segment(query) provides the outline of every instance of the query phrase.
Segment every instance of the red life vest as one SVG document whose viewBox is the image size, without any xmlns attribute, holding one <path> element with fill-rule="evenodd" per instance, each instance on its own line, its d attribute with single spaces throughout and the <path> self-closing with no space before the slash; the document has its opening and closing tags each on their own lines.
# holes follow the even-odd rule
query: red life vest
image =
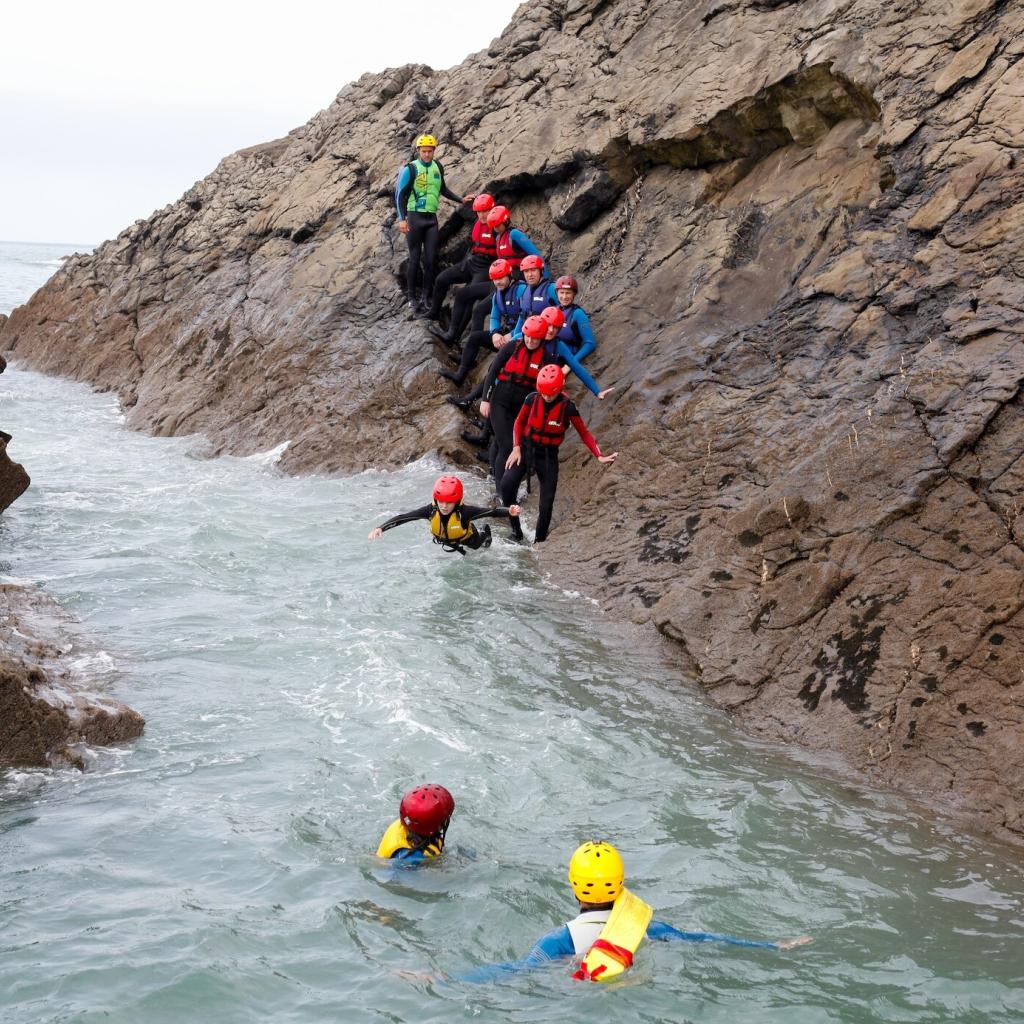
<svg viewBox="0 0 1024 1024">
<path fill-rule="evenodd" d="M 524 432 L 524 438 L 537 443 L 556 446 L 562 444 L 569 424 L 569 400 L 562 396 L 549 404 L 537 393 L 533 397 Z"/>
<path fill-rule="evenodd" d="M 518 268 L 526 253 L 519 251 L 514 245 L 511 238 L 511 228 L 506 228 L 496 240 L 496 247 L 497 257 L 506 259 L 514 268 Z"/>
<path fill-rule="evenodd" d="M 471 252 L 476 255 L 484 256 L 493 261 L 497 256 L 497 242 L 493 229 L 483 222 L 477 221 L 473 226 Z"/>
<path fill-rule="evenodd" d="M 524 342 L 520 341 L 515 350 L 498 375 L 498 380 L 507 382 L 515 386 L 530 389 L 534 388 L 539 371 L 546 361 L 545 348 L 542 344 L 531 352 Z"/>
</svg>

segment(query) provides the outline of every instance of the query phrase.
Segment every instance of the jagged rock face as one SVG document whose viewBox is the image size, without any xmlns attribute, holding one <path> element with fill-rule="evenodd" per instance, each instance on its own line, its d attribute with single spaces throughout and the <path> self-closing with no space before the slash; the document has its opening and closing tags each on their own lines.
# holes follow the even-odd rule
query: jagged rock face
<svg viewBox="0 0 1024 1024">
<path fill-rule="evenodd" d="M 8 507 L 25 492 L 30 484 L 30 478 L 27 472 L 21 464 L 13 462 L 7 454 L 7 445 L 12 439 L 11 435 L 0 429 L 0 513 Z"/>
<path fill-rule="evenodd" d="M 67 666 L 67 655 L 73 646 L 67 630 L 67 617 L 57 605 L 37 591 L 11 585 L 0 585 L 0 769 L 22 767 L 86 766 L 78 744 L 106 745 L 139 737 L 145 725 L 142 715 L 123 704 L 86 688 Z"/>
<path fill-rule="evenodd" d="M 1023 580 L 1019 509 L 1024 367 L 1024 177 L 1017 161 L 1024 142 L 1024 11 L 992 0 L 898 3 L 538 0 L 487 50 L 444 74 L 413 66 L 359 79 L 324 112 L 284 139 L 235 154 L 177 203 L 66 268 L 1 330 L 0 344 L 28 364 L 118 389 L 134 425 L 162 433 L 208 432 L 218 451 L 248 452 L 291 440 L 284 464 L 297 471 L 400 464 L 432 448 L 465 464 L 456 414 L 440 403 L 435 354 L 420 327 L 400 318 L 404 246 L 392 227 L 391 183 L 416 131 L 435 130 L 453 188 L 495 191 L 561 270 L 578 274 L 601 341 L 592 363 L 602 384 L 620 384 L 616 398 L 581 406 L 602 444 L 622 453 L 610 470 L 568 445 L 554 535 L 542 558 L 606 599 L 607 606 L 668 634 L 713 698 L 765 734 L 840 753 L 876 778 L 940 798 L 1004 837 L 1024 839 Z M 470 220 L 448 206 L 442 232 L 450 256 L 465 248 Z"/>
</svg>

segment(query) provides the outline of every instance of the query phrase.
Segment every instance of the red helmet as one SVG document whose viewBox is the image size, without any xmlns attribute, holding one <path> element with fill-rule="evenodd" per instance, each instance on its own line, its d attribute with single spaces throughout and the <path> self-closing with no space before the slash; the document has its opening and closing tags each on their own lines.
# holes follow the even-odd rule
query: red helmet
<svg viewBox="0 0 1024 1024">
<path fill-rule="evenodd" d="M 495 204 L 493 197 L 487 193 L 481 193 L 473 200 L 472 208 L 474 212 L 486 212 L 492 210 Z"/>
<path fill-rule="evenodd" d="M 455 802 L 449 791 L 441 785 L 429 784 L 412 790 L 403 797 L 400 804 L 399 815 L 403 825 L 415 835 L 427 837 L 442 833 L 446 828 L 455 809 Z"/>
<path fill-rule="evenodd" d="M 451 502 L 458 503 L 462 501 L 463 495 L 463 484 L 458 477 L 447 475 L 439 478 L 434 485 L 433 500 L 440 502 Z"/>
<path fill-rule="evenodd" d="M 503 258 L 499 258 L 492 262 L 489 269 L 489 277 L 493 282 L 507 276 L 511 276 L 513 269 L 512 264 L 507 260 Z"/>
<path fill-rule="evenodd" d="M 546 338 L 548 329 L 548 323 L 540 316 L 530 316 L 526 320 L 523 326 L 522 331 L 523 335 L 532 339 L 538 339 L 542 340 Z"/>
<path fill-rule="evenodd" d="M 544 261 L 539 255 L 529 254 L 521 260 L 520 267 L 521 271 L 532 270 L 539 270 L 543 271 L 544 267 Z"/>
<path fill-rule="evenodd" d="M 559 307 L 549 306 L 544 309 L 539 316 L 551 327 L 555 327 L 556 329 L 560 329 L 564 326 L 566 318 L 564 313 Z"/>
<path fill-rule="evenodd" d="M 555 283 L 555 288 L 556 290 L 564 288 L 571 289 L 575 294 L 579 289 L 577 281 L 573 276 L 566 275 L 557 279 Z"/>
<path fill-rule="evenodd" d="M 554 397 L 562 391 L 564 384 L 564 372 L 558 364 L 549 364 L 540 369 L 536 382 L 537 391 L 544 397 Z"/>
<path fill-rule="evenodd" d="M 489 213 L 487 219 L 487 225 L 492 228 L 495 228 L 510 221 L 510 212 L 507 207 L 498 205 L 492 208 Z"/>
</svg>

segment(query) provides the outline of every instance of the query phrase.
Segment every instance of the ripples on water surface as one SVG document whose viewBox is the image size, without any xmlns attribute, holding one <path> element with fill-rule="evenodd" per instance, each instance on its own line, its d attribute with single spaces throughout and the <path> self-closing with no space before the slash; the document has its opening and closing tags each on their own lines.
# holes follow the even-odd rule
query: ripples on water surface
<svg viewBox="0 0 1024 1024">
<path fill-rule="evenodd" d="M 76 385 L 15 371 L 0 377 L 0 424 L 16 436 L 11 452 L 31 470 L 34 486 L 0 521 L 0 537 L 14 577 L 37 581 L 73 612 L 114 663 L 112 690 L 147 716 L 146 736 L 127 748 L 97 752 L 90 772 L 10 773 L 0 779 L 0 1016 L 6 1022 L 642 1021 L 698 1022 L 1013 1021 L 1024 1017 L 1020 859 L 909 811 L 896 797 L 857 794 L 742 738 L 588 602 L 541 580 L 533 554 L 499 541 L 491 551 L 459 559 L 427 543 L 423 525 L 402 527 L 371 546 L 364 537 L 381 516 L 421 504 L 439 467 L 429 464 L 351 479 L 283 478 L 267 458 L 202 461 L 188 456 L 194 440 L 151 438 L 125 431 L 113 400 Z M 564 965 L 485 987 L 423 985 L 398 977 L 398 970 L 459 970 L 525 953 L 537 936 L 572 915 L 565 863 L 576 843 L 598 835 L 621 845 L 634 888 L 673 924 L 755 937 L 816 934 L 815 945 L 789 954 L 684 944 L 646 946 L 628 983 L 607 987 L 573 984 Z M 459 802 L 444 863 L 394 878 L 369 856 L 406 785 L 431 778 L 449 785 Z"/>
</svg>

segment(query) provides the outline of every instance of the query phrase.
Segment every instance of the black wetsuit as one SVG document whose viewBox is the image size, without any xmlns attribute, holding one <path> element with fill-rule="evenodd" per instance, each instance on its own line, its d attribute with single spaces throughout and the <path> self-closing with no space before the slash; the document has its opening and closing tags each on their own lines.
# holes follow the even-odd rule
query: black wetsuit
<svg viewBox="0 0 1024 1024">
<path fill-rule="evenodd" d="M 451 517 L 457 510 L 460 514 L 462 523 L 468 526 L 475 520 L 485 518 L 510 518 L 507 507 L 482 507 L 462 504 L 446 515 L 441 514 L 441 521 L 446 526 Z M 490 526 L 484 525 L 480 531 L 474 527 L 467 536 L 455 542 L 435 537 L 434 542 L 440 544 L 445 550 L 460 551 L 464 548 L 474 550 L 489 546 L 491 542 Z M 406 513 L 399 514 L 380 526 L 381 531 L 385 531 L 406 523 L 418 520 L 430 521 L 438 510 L 432 503 Z M 513 529 L 513 536 L 519 536 L 519 531 Z"/>
<path fill-rule="evenodd" d="M 422 254 L 423 268 L 423 283 L 422 294 L 424 299 L 432 294 L 434 288 L 439 237 L 437 214 L 407 210 L 408 201 L 413 188 L 414 175 L 410 170 L 413 164 L 409 164 L 403 169 L 396 192 L 396 203 L 400 218 L 407 221 L 409 230 L 406 236 L 409 253 L 406 275 L 407 294 L 409 301 L 414 301 L 416 296 L 416 281 Z M 458 203 L 462 203 L 462 197 L 455 194 L 444 181 L 444 172 L 440 161 L 435 161 L 442 178 L 441 195 Z"/>
</svg>

